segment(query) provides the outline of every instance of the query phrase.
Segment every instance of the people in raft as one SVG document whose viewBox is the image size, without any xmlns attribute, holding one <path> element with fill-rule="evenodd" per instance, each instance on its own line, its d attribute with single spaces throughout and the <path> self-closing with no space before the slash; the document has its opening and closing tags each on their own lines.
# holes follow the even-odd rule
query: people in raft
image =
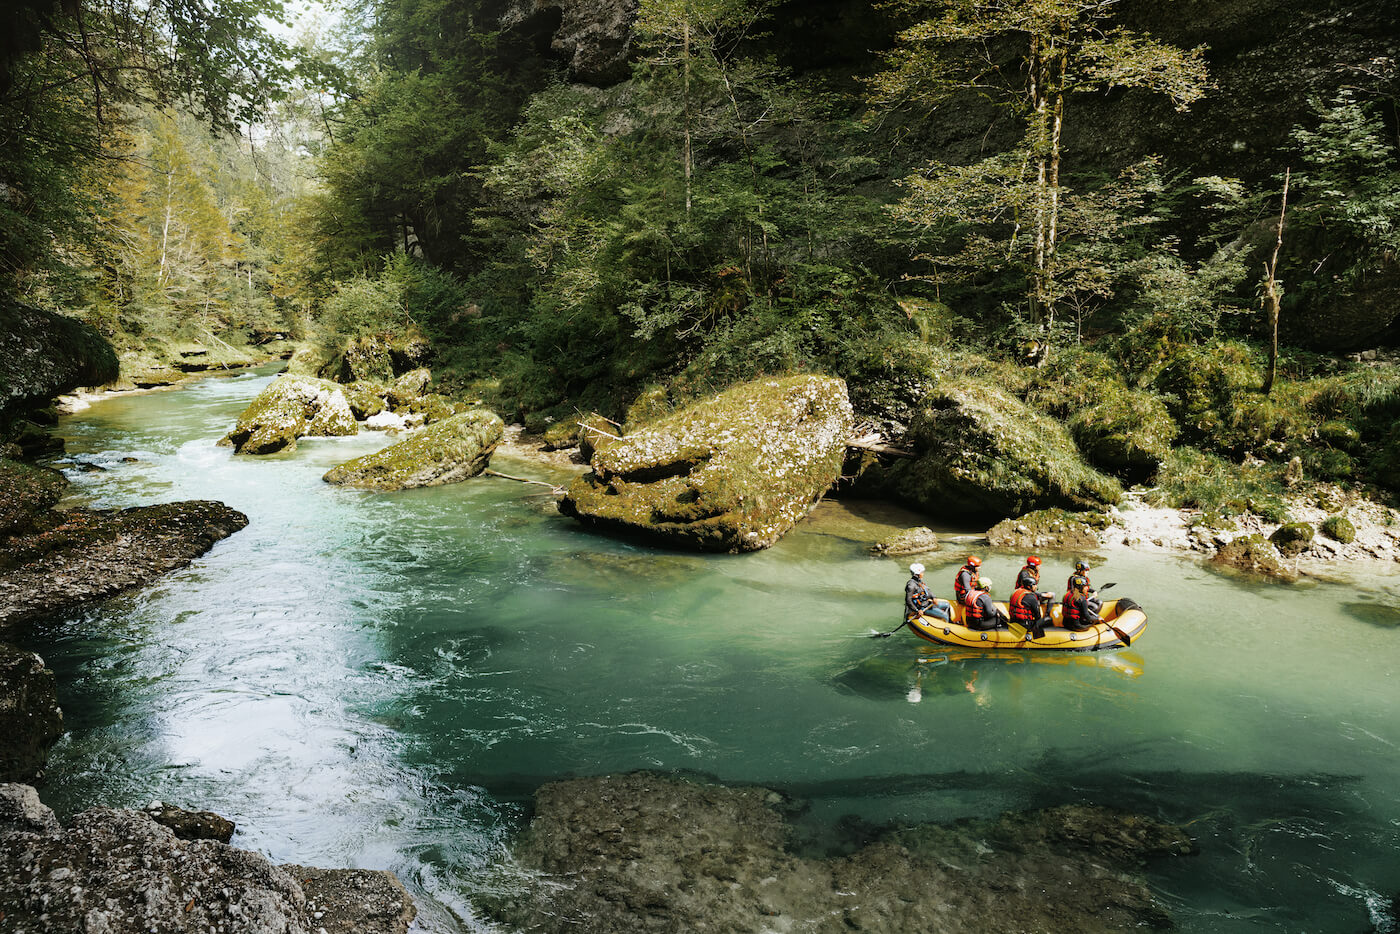
<svg viewBox="0 0 1400 934">
<path fill-rule="evenodd" d="M 1074 590 L 1074 581 L 1076 577 L 1082 577 L 1088 589 L 1089 599 L 1096 614 L 1101 610 L 1102 600 L 1091 586 L 1089 579 L 1090 566 L 1082 560 L 1075 563 L 1073 572 L 1068 580 L 1065 594 L 1063 600 L 1063 607 L 1067 614 Z"/>
<path fill-rule="evenodd" d="M 981 561 L 978 556 L 969 556 L 964 564 L 958 571 L 955 578 L 954 587 L 955 599 L 959 605 L 966 605 L 968 595 L 978 577 Z"/>
<path fill-rule="evenodd" d="M 997 606 L 990 593 L 992 582 L 984 577 L 978 577 L 974 582 L 965 601 L 964 624 L 969 629 L 984 631 L 1009 628 L 1010 617 Z"/>
<path fill-rule="evenodd" d="M 1032 555 L 1027 557 L 1025 566 L 1018 573 L 1015 590 L 1008 602 L 1011 620 L 1031 632 L 1031 638 L 1038 638 L 1044 635 L 1044 628 L 1048 625 L 1054 625 L 1049 609 L 1055 593 L 1047 591 L 1038 591 L 1039 575 L 1041 562 L 1038 556 Z"/>
<path fill-rule="evenodd" d="M 1069 579 L 1070 591 L 1066 594 L 1063 609 L 1062 623 L 1065 628 L 1075 631 L 1083 631 L 1103 621 L 1098 612 L 1101 604 L 1093 598 L 1087 577 L 1075 575 Z"/>
<path fill-rule="evenodd" d="M 929 592 L 923 580 L 924 566 L 917 562 L 910 565 L 911 578 L 906 585 L 906 603 L 905 607 L 906 621 L 919 618 L 935 618 L 946 623 L 952 619 L 951 605 L 948 601 L 936 598 Z"/>
</svg>

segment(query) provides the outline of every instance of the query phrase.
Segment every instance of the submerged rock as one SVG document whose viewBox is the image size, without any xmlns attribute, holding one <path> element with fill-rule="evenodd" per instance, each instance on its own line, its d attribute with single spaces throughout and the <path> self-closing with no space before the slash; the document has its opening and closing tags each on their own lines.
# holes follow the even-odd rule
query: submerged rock
<svg viewBox="0 0 1400 934">
<path fill-rule="evenodd" d="M 43 770 L 49 750 L 63 733 L 63 716 L 58 704 L 53 674 L 37 655 L 0 642 L 0 782 L 30 781 Z"/>
<path fill-rule="evenodd" d="M 219 444 L 232 445 L 237 453 L 261 455 L 294 448 L 297 438 L 304 436 L 339 436 L 357 434 L 358 427 L 346 396 L 336 383 L 309 377 L 283 376 L 276 379 L 253 400 L 240 416 L 236 427 L 221 440 Z"/>
<path fill-rule="evenodd" d="M 840 934 L 851 930 L 969 932 L 1105 932 L 1167 926 L 1171 922 L 1144 879 L 1126 874 L 1152 857 L 1193 853 L 1194 846 L 1183 830 L 1143 817 L 1090 807 L 1064 807 L 949 825 L 925 825 L 879 834 L 864 848 L 840 858 L 806 858 L 791 852 L 790 802 L 774 791 L 756 787 L 727 787 L 643 773 L 549 783 L 537 791 L 535 817 L 513 851 L 524 876 L 503 884 L 487 909 L 496 920 L 516 930 L 581 932 L 688 931 L 759 932 L 785 930 Z"/>
<path fill-rule="evenodd" d="M 374 453 L 348 462 L 328 471 L 323 478 L 326 482 L 362 489 L 389 491 L 457 482 L 481 473 L 502 436 L 504 428 L 502 420 L 490 411 L 479 409 L 450 417 L 419 430 L 406 439 Z"/>
<path fill-rule="evenodd" d="M 366 870 L 313 870 L 295 865 L 277 867 L 263 856 L 208 839 L 184 840 L 143 812 L 96 808 L 80 814 L 64 829 L 27 785 L 0 785 L 0 902 L 5 930 L 62 934 L 80 931 L 234 931 L 269 934 L 337 934 L 352 931 L 368 934 L 404 934 L 415 913 L 405 889 L 391 873 Z"/>
<path fill-rule="evenodd" d="M 967 382 L 928 393 L 904 441 L 920 455 L 889 467 L 878 483 L 886 490 L 926 511 L 972 517 L 1019 515 L 1039 509 L 1055 507 L 1081 510 L 1098 508 L 1118 502 L 1122 490 L 1117 481 L 1094 470 L 1084 462 L 1064 426 L 996 386 Z"/>
<path fill-rule="evenodd" d="M 561 512 L 604 530 L 640 533 L 670 543 L 707 551 L 749 552 L 772 545 L 816 505 L 838 476 L 853 420 L 843 381 L 828 377 L 805 375 L 744 383 L 661 418 L 618 439 L 599 438 L 591 462 L 594 470 L 572 482 L 559 507 Z"/>
</svg>

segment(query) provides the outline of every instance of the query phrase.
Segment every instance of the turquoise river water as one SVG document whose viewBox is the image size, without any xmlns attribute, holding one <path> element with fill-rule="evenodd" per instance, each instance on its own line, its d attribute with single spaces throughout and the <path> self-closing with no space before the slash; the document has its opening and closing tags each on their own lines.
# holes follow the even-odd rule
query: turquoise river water
<svg viewBox="0 0 1400 934">
<path fill-rule="evenodd" d="M 155 799 L 217 812 L 239 823 L 236 843 L 282 862 L 393 869 L 417 896 L 423 931 L 485 930 L 473 903 L 528 813 L 534 788 L 552 779 L 647 767 L 779 788 L 812 804 L 800 819 L 797 844 L 812 853 L 841 850 L 843 817 L 876 823 L 942 820 L 1066 802 L 1100 802 L 1189 824 L 1202 853 L 1152 866 L 1148 877 L 1184 932 L 1395 932 L 1400 869 L 1400 575 L 1382 570 L 1359 584 L 1243 585 L 1180 559 L 1114 549 L 1093 573 L 1150 611 L 1148 632 L 1127 651 L 1048 658 L 957 657 L 902 632 L 886 640 L 867 636 L 898 624 L 904 563 L 870 557 L 829 505 L 771 550 L 741 557 L 678 554 L 596 536 L 557 514 L 545 489 L 493 478 L 395 494 L 363 494 L 323 484 L 324 470 L 385 443 L 381 434 L 305 441 L 289 456 L 237 457 L 214 444 L 270 376 L 267 371 L 202 381 L 177 391 L 107 399 L 61 422 L 71 458 L 106 466 L 102 473 L 73 470 L 70 502 L 113 507 L 187 498 L 219 499 L 248 514 L 251 524 L 183 571 L 96 608 L 34 626 L 27 641 L 57 673 L 70 732 L 55 750 L 42 796 L 64 816 L 93 805 L 138 806 Z M 497 456 L 493 468 L 548 479 L 549 467 Z M 989 574 L 1010 583 L 1020 556 L 990 555 Z M 928 571 L 935 584 L 950 581 L 960 550 Z"/>
</svg>

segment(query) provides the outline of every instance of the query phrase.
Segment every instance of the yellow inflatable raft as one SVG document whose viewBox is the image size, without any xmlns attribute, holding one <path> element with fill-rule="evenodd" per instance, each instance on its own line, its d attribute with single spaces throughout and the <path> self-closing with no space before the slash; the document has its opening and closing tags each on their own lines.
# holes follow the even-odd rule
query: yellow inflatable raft
<svg viewBox="0 0 1400 934">
<path fill-rule="evenodd" d="M 1083 631 L 1072 631 L 1059 626 L 1063 607 L 1057 602 L 1051 607 L 1051 617 L 1057 625 L 1046 629 L 1042 637 L 1033 639 L 1030 632 L 1013 622 L 1008 629 L 979 631 L 962 626 L 964 607 L 954 605 L 954 622 L 945 623 L 937 618 L 922 617 L 910 620 L 908 625 L 918 636 L 936 644 L 974 649 L 1007 649 L 1061 651 L 1093 651 L 1117 648 L 1136 642 L 1146 626 L 1147 618 L 1143 610 L 1131 601 L 1112 600 L 1104 602 L 1099 614 L 1105 621 Z M 1007 605 L 1003 602 L 996 604 L 1004 613 Z M 1120 603 L 1128 604 L 1120 610 Z"/>
</svg>

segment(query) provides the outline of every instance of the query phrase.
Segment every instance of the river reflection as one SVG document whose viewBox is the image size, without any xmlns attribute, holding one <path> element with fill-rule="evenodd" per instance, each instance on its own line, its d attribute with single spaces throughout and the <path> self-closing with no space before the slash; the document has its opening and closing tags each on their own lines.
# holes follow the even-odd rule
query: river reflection
<svg viewBox="0 0 1400 934">
<path fill-rule="evenodd" d="M 419 896 L 426 931 L 475 930 L 482 881 L 528 813 L 533 789 L 554 778 L 648 768 L 776 787 L 804 802 L 794 846 L 817 854 L 846 851 L 871 828 L 1087 800 L 1190 824 L 1202 853 L 1151 868 L 1153 882 L 1184 931 L 1300 930 L 1349 933 L 1394 924 L 1389 898 L 1400 891 L 1400 698 L 1393 685 L 1400 647 L 1395 573 L 1377 571 L 1357 586 L 1240 584 L 1178 559 L 1113 549 L 1094 573 L 1146 607 L 1152 622 L 1129 651 L 1083 654 L 942 651 L 906 633 L 870 640 L 899 622 L 904 562 L 869 557 L 846 512 L 879 529 L 870 512 L 829 508 L 771 550 L 747 556 L 679 555 L 596 536 L 540 507 L 534 488 L 493 478 L 392 495 L 349 492 L 320 482 L 325 469 L 387 442 L 380 434 L 304 442 L 295 453 L 257 460 L 214 446 L 267 376 L 203 381 L 185 390 L 103 401 L 61 424 L 73 458 L 101 457 L 106 472 L 73 471 L 73 501 L 118 506 L 174 498 L 217 498 L 249 514 L 251 524 L 185 571 L 99 608 L 35 627 L 30 644 L 57 672 L 71 732 L 55 752 L 43 798 L 62 812 L 160 799 L 217 811 L 240 823 L 235 842 L 285 861 L 394 869 Z M 926 562 L 934 588 L 945 590 L 965 552 L 951 549 Z M 990 577 L 1011 581 L 1022 555 L 986 555 Z M 504 473 L 557 480 L 542 466 L 499 458 Z"/>
</svg>

